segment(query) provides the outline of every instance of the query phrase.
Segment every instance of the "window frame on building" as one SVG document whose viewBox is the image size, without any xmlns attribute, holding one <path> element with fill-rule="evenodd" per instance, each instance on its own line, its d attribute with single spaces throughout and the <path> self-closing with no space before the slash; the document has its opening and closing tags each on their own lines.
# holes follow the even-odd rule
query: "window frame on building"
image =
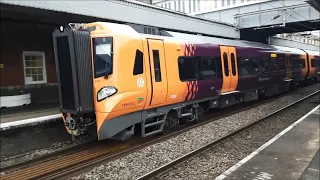
<svg viewBox="0 0 320 180">
<path fill-rule="evenodd" d="M 45 51 L 23 51 L 22 54 L 23 65 L 24 73 L 24 81 L 25 85 L 38 84 L 43 84 L 47 83 L 46 63 Z M 26 68 L 27 70 L 26 63 L 26 56 L 41 56 L 42 58 L 42 72 L 43 80 L 41 81 L 28 81 L 27 79 Z M 33 67 L 36 68 L 38 67 Z"/>
</svg>

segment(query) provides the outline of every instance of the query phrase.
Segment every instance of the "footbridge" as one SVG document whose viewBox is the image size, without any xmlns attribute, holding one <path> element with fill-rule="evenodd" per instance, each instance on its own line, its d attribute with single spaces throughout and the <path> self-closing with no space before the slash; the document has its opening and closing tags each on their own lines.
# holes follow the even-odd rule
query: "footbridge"
<svg viewBox="0 0 320 180">
<path fill-rule="evenodd" d="M 265 42 L 268 37 L 276 34 L 318 30 L 320 29 L 319 1 L 315 0 L 264 0 L 264 1 L 231 8 L 195 14 L 198 17 L 220 21 L 235 25 L 240 32 L 241 39 L 252 40 L 261 42 Z"/>
</svg>

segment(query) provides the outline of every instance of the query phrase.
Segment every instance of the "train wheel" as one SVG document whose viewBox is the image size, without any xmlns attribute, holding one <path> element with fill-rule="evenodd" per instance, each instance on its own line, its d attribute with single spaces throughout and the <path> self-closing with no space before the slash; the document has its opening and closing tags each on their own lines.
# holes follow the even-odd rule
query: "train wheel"
<svg viewBox="0 0 320 180">
<path fill-rule="evenodd" d="M 194 122 L 197 123 L 195 122 L 200 122 L 205 113 L 205 109 L 204 108 L 202 105 L 199 105 L 195 110 L 197 114 L 197 116 Z"/>
<path fill-rule="evenodd" d="M 171 112 L 167 115 L 163 129 L 163 132 L 167 132 L 178 127 L 179 125 L 179 118 L 177 114 L 178 113 L 172 112 Z"/>
<path fill-rule="evenodd" d="M 198 119 L 200 119 L 204 116 L 205 112 L 205 108 L 201 105 L 197 108 L 198 110 Z"/>
</svg>

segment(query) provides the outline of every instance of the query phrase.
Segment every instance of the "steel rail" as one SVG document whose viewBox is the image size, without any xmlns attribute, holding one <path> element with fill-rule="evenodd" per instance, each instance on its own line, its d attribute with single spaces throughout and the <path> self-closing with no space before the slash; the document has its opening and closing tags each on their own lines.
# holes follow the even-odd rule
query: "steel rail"
<svg viewBox="0 0 320 180">
<path fill-rule="evenodd" d="M 26 179 L 30 178 L 31 179 L 54 179 L 63 177 L 80 170 L 94 165 L 104 161 L 107 161 L 136 151 L 142 148 L 165 140 L 176 136 L 184 132 L 211 122 L 221 118 L 229 116 L 240 112 L 244 110 L 250 109 L 256 106 L 268 103 L 277 99 L 291 94 L 297 91 L 300 91 L 311 86 L 318 84 L 318 83 L 295 90 L 281 94 L 266 100 L 264 100 L 250 104 L 245 107 L 236 110 L 228 111 L 228 108 L 223 110 L 229 113 L 222 112 L 223 115 L 219 115 L 213 119 L 211 115 L 207 120 L 203 120 L 195 124 L 184 126 L 182 126 L 174 131 L 159 137 L 158 135 L 148 137 L 141 139 L 139 143 L 132 141 L 121 143 L 110 151 L 110 147 L 104 145 L 95 147 L 99 150 L 92 149 L 80 151 L 75 153 L 64 156 L 60 154 L 55 160 L 53 156 L 49 158 L 53 161 L 48 161 L 48 160 L 43 163 L 37 164 L 34 167 L 26 168 L 16 172 L 13 172 L 7 175 L 0 176 L 1 179 L 20 179 L 18 178 Z M 29 162 L 24 162 L 25 165 Z M 203 116 L 209 116 L 208 114 Z M 129 144 L 134 144 L 132 146 Z M 71 160 L 71 158 L 75 158 Z"/>
<path fill-rule="evenodd" d="M 320 90 L 317 91 L 302 98 L 292 103 L 273 112 L 253 122 L 243 126 L 232 132 L 231 132 L 224 136 L 199 148 L 188 153 L 154 170 L 144 175 L 140 176 L 137 180 L 143 180 L 150 179 L 157 176 L 158 175 L 164 174 L 166 172 L 171 168 L 176 166 L 197 155 L 202 152 L 203 152 L 209 148 L 217 146 L 217 145 L 233 136 L 234 135 L 244 131 L 245 130 L 262 121 L 269 117 L 273 116 L 286 109 L 300 102 L 317 94 L 320 92 Z"/>
</svg>

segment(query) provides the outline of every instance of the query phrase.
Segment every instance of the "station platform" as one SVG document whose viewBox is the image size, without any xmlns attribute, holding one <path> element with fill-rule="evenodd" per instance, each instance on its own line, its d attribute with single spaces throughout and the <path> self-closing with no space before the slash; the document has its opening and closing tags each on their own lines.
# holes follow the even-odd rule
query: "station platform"
<svg viewBox="0 0 320 180">
<path fill-rule="evenodd" d="M 2 108 L 0 118 L 1 122 L 0 127 L 0 131 L 8 130 L 16 128 L 18 128 L 26 126 L 32 126 L 43 123 L 47 123 L 49 121 L 53 121 L 61 118 L 60 110 L 59 109 L 59 105 L 56 103 L 48 103 L 44 104 L 32 104 L 18 107 Z"/>
<path fill-rule="evenodd" d="M 311 111 L 273 138 L 249 155 L 233 166 L 216 178 L 216 180 L 262 180 L 272 179 L 283 180 L 319 180 L 319 132 L 320 110 L 320 105 Z"/>
</svg>

